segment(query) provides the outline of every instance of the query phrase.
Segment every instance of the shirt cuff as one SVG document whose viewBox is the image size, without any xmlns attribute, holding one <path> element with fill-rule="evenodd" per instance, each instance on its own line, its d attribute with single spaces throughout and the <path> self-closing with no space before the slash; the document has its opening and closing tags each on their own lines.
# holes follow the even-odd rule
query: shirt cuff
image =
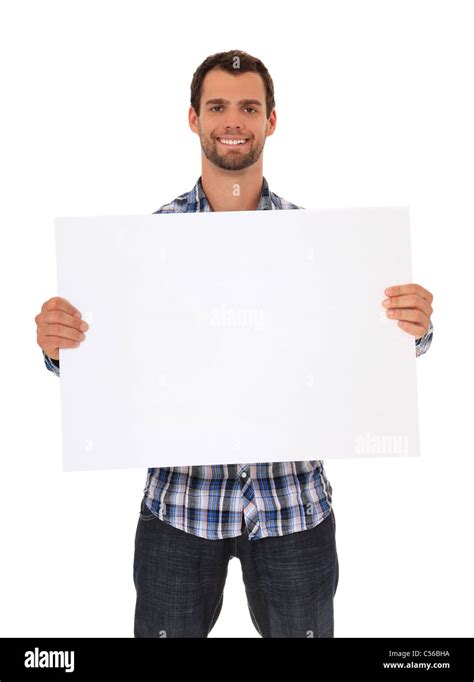
<svg viewBox="0 0 474 682">
<path fill-rule="evenodd" d="M 43 355 L 45 364 L 48 370 L 52 371 L 55 375 L 59 377 L 60 375 L 60 364 L 59 360 L 55 360 L 49 356 L 42 350 Z"/>
<path fill-rule="evenodd" d="M 416 349 L 416 357 L 418 357 L 426 352 L 430 346 L 432 341 L 433 333 L 433 325 L 430 318 L 429 326 L 428 330 L 421 338 L 415 339 Z"/>
</svg>

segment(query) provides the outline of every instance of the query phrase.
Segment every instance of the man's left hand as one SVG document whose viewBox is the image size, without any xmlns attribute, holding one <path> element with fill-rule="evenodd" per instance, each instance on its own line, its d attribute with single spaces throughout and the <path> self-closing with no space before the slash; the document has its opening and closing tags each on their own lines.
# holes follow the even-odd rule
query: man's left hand
<svg viewBox="0 0 474 682">
<path fill-rule="evenodd" d="M 417 339 L 422 337 L 428 330 L 431 316 L 433 311 L 431 304 L 433 300 L 433 295 L 428 290 L 417 284 L 410 283 L 402 285 L 394 285 L 385 290 L 385 293 L 388 297 L 381 303 L 386 309 L 386 313 L 389 319 L 398 320 L 398 324 L 403 330 L 412 335 Z"/>
</svg>

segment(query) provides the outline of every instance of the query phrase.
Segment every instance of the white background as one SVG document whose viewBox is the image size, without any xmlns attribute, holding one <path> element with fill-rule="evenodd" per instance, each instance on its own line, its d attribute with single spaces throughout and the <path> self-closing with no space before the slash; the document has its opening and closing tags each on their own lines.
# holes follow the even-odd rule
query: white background
<svg viewBox="0 0 474 682">
<path fill-rule="evenodd" d="M 59 381 L 44 365 L 34 320 L 43 302 L 56 294 L 53 218 L 59 215 L 97 215 L 150 213 L 192 187 L 201 173 L 199 141 L 187 124 L 191 75 L 208 54 L 238 48 L 262 58 L 275 82 L 277 129 L 265 146 L 264 174 L 274 192 L 299 205 L 317 207 L 410 205 L 414 280 L 433 292 L 433 346 L 417 362 L 422 458 L 329 461 L 325 465 L 333 490 L 340 579 L 335 601 L 335 637 L 473 636 L 472 612 L 474 607 L 472 531 L 473 448 L 471 435 L 473 362 L 469 347 L 473 332 L 469 290 L 473 239 L 474 141 L 472 83 L 474 57 L 472 3 L 455 1 L 293 2 L 289 5 L 243 2 L 227 7 L 216 1 L 202 3 L 25 1 L 2 3 L 0 14 L 0 61 L 2 68 L 0 280 L 2 376 L 0 503 L 0 636 L 132 636 L 135 595 L 132 574 L 134 539 L 146 471 L 61 472 Z M 249 617 L 238 559 L 230 564 L 222 612 L 210 636 L 259 637 Z"/>
</svg>

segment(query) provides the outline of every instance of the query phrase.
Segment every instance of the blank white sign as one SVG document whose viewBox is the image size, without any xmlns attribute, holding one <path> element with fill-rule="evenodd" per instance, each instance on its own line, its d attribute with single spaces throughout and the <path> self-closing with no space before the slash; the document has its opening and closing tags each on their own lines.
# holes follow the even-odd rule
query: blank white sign
<svg viewBox="0 0 474 682">
<path fill-rule="evenodd" d="M 79 348 L 60 350 L 61 409 L 64 471 L 79 470 L 160 467 L 341 458 L 419 455 L 415 339 L 386 317 L 382 304 L 387 286 L 412 282 L 408 207 L 215 212 L 134 216 L 56 218 L 58 293 L 78 308 L 91 326 Z"/>
</svg>

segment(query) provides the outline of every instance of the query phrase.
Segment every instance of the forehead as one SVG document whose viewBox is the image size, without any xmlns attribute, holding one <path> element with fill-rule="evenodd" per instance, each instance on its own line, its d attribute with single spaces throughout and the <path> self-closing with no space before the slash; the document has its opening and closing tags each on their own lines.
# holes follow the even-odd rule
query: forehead
<svg viewBox="0 0 474 682">
<path fill-rule="evenodd" d="M 207 73 L 204 79 L 202 89 L 202 101 L 204 104 L 208 98 L 222 98 L 230 101 L 245 98 L 250 98 L 259 99 L 263 104 L 265 100 L 265 87 L 262 78 L 258 73 L 250 72 L 246 72 L 236 76 L 221 69 L 215 68 Z"/>
</svg>

